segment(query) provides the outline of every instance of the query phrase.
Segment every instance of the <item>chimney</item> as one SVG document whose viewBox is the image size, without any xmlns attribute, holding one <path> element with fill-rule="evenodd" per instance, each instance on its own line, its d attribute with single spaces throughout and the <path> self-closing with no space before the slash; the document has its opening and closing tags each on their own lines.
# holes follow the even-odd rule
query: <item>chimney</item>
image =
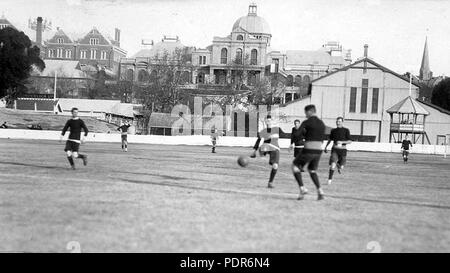
<svg viewBox="0 0 450 273">
<path fill-rule="evenodd" d="M 364 58 L 367 58 L 368 56 L 368 44 L 365 44 L 364 47 Z"/>
<path fill-rule="evenodd" d="M 38 46 L 42 45 L 42 41 L 43 23 L 43 19 L 42 17 L 38 17 L 37 19 L 36 30 L 36 42 Z"/>
<path fill-rule="evenodd" d="M 117 44 L 118 47 L 120 47 L 120 36 L 121 32 L 120 29 L 116 28 L 115 31 L 115 40 Z"/>
</svg>

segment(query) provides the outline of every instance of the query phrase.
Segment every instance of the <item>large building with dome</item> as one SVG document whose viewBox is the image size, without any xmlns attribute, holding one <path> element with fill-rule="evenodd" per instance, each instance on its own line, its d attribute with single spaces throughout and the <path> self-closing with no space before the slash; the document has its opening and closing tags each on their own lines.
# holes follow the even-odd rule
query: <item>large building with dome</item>
<svg viewBox="0 0 450 273">
<path fill-rule="evenodd" d="M 205 48 L 199 48 L 183 45 L 178 37 L 170 37 L 166 36 L 159 42 L 142 43 L 144 47 L 131 58 L 123 59 L 120 66 L 120 79 L 144 84 L 151 76 L 156 60 L 165 53 L 173 56 L 175 52 L 183 52 L 189 54 L 191 62 L 182 68 L 183 84 L 189 85 L 191 89 L 204 89 L 208 95 L 208 89 L 217 91 L 221 87 L 222 93 L 226 93 L 230 86 L 239 85 L 251 89 L 256 82 L 264 77 L 277 80 L 275 87 L 281 103 L 293 100 L 307 94 L 309 85 L 311 81 L 351 63 L 351 52 L 345 49 L 337 42 L 328 42 L 317 50 L 288 50 L 282 51 L 271 49 L 271 42 L 272 36 L 270 27 L 267 21 L 257 14 L 257 4 L 250 4 L 247 15 L 238 18 L 232 26 L 231 33 L 225 37 L 214 36 L 212 44 Z"/>
</svg>

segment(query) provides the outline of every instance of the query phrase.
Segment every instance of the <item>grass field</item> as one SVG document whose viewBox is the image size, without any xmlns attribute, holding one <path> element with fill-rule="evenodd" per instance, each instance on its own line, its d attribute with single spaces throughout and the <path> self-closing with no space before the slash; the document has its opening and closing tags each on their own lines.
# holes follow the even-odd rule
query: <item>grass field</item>
<svg viewBox="0 0 450 273">
<path fill-rule="evenodd" d="M 283 151 L 275 189 L 270 190 L 266 188 L 269 171 L 266 159 L 256 159 L 246 168 L 239 168 L 236 163 L 237 155 L 249 153 L 249 148 L 218 148 L 218 154 L 210 154 L 210 147 L 139 145 L 131 144 L 129 153 L 122 152 L 119 144 L 86 143 L 81 150 L 89 155 L 89 165 L 85 168 L 79 161 L 77 171 L 69 170 L 62 143 L 48 141 L 0 140 L 0 251 L 67 252 L 67 243 L 73 241 L 80 242 L 82 252 L 144 252 L 368 252 L 368 242 L 378 242 L 382 252 L 450 252 L 450 159 L 436 156 L 411 154 L 410 164 L 404 165 L 399 154 L 355 152 L 349 153 L 348 167 L 343 175 L 336 174 L 334 184 L 324 187 L 327 199 L 318 203 L 310 178 L 304 175 L 305 182 L 311 193 L 302 201 L 296 201 L 298 188 L 289 170 L 291 155 Z M 320 180 L 326 183 L 328 155 L 324 155 L 320 167 Z"/>
</svg>

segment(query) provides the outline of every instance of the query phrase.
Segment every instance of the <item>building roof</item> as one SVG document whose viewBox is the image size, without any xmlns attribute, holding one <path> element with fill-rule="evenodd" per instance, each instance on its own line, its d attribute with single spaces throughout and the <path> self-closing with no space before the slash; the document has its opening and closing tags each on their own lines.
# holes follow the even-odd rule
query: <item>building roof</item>
<svg viewBox="0 0 450 273">
<path fill-rule="evenodd" d="M 285 54 L 286 56 L 286 66 L 293 65 L 322 65 L 339 64 L 344 65 L 346 60 L 341 56 L 332 56 L 325 51 L 321 50 L 312 51 L 302 50 L 287 50 Z"/>
<path fill-rule="evenodd" d="M 110 113 L 112 108 L 116 105 L 120 103 L 120 100 L 102 100 L 80 99 L 68 99 L 62 98 L 57 101 L 60 106 L 62 111 L 70 111 L 74 107 L 78 108 L 80 112 L 99 112 Z"/>
<path fill-rule="evenodd" d="M 416 101 L 427 106 L 437 110 L 442 113 L 450 115 L 450 111 L 438 106 L 433 104 L 429 102 L 418 100 L 416 98 Z"/>
<path fill-rule="evenodd" d="M 369 58 L 363 58 L 353 63 L 336 70 L 332 72 L 326 74 L 318 78 L 311 81 L 311 84 L 321 80 L 327 77 L 339 72 L 346 71 L 351 68 L 362 62 L 366 61 L 377 67 L 384 72 L 389 73 L 409 83 L 409 79 L 385 67 Z M 411 84 L 415 86 L 415 87 L 420 88 L 420 86 L 414 83 Z"/>
<path fill-rule="evenodd" d="M 138 58 L 142 57 L 149 58 L 153 58 L 156 56 L 161 56 L 166 53 L 170 55 L 173 55 L 176 51 L 178 49 L 182 49 L 186 47 L 177 39 L 176 40 L 168 39 L 163 39 L 163 40 L 155 44 L 150 48 L 141 49 L 140 51 L 135 54 L 132 58 Z"/>
<path fill-rule="evenodd" d="M 247 16 L 240 17 L 234 24 L 231 32 L 238 31 L 240 27 L 242 29 L 252 34 L 264 34 L 271 35 L 271 31 L 269 25 L 265 19 L 259 16 L 257 16 L 256 9 L 256 5 L 252 4 L 251 4 L 249 8 L 249 12 Z"/>
<path fill-rule="evenodd" d="M 135 108 L 137 108 L 141 106 L 136 104 L 122 103 L 118 103 L 113 106 L 112 107 L 107 113 L 119 116 L 128 117 L 133 118 L 133 117 L 141 115 L 139 111 Z"/>
<path fill-rule="evenodd" d="M 15 29 L 16 29 L 14 25 L 12 25 L 12 23 L 8 20 L 6 18 L 3 13 L 2 16 L 0 18 L 0 24 L 2 25 L 6 25 L 11 27 Z"/>
<path fill-rule="evenodd" d="M 414 99 L 410 96 L 407 97 L 390 108 L 386 110 L 386 112 L 391 113 L 398 113 L 411 114 L 428 115 L 430 114 L 427 110 L 422 107 L 419 102 Z"/>
<path fill-rule="evenodd" d="M 84 79 L 86 78 L 86 74 L 82 71 L 80 65 L 78 61 L 64 60 L 49 60 L 44 60 L 45 65 L 45 69 L 41 72 L 38 71 L 38 69 L 34 69 L 33 74 L 37 74 L 39 76 L 54 76 L 56 71 L 58 76 L 61 77 L 75 78 Z"/>
</svg>

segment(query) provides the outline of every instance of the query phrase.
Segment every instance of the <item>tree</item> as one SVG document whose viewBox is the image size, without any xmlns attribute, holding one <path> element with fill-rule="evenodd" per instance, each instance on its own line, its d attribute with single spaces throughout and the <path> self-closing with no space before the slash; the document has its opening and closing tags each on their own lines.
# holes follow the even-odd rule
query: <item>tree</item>
<svg viewBox="0 0 450 273">
<path fill-rule="evenodd" d="M 168 113 L 170 113 L 174 106 L 182 102 L 184 98 L 181 95 L 180 85 L 184 83 L 183 71 L 190 69 L 191 63 L 191 56 L 187 49 L 176 49 L 173 54 L 169 54 L 166 52 L 161 55 L 157 55 L 150 61 L 150 65 L 152 72 L 147 82 L 142 83 L 140 86 L 133 86 L 134 96 L 143 106 L 143 112 L 146 125 L 150 119 L 150 116 L 153 111 Z"/>
<path fill-rule="evenodd" d="M 450 78 L 446 78 L 437 84 L 433 90 L 432 95 L 431 101 L 433 104 L 443 108 L 450 111 Z"/>
<path fill-rule="evenodd" d="M 10 27 L 0 30 L 0 97 L 6 97 L 6 101 L 10 102 L 27 91 L 26 84 L 32 70 L 33 65 L 41 71 L 45 68 L 45 63 L 40 58 L 40 49 L 36 46 L 32 47 L 31 39 L 22 32 L 20 32 Z"/>
</svg>

